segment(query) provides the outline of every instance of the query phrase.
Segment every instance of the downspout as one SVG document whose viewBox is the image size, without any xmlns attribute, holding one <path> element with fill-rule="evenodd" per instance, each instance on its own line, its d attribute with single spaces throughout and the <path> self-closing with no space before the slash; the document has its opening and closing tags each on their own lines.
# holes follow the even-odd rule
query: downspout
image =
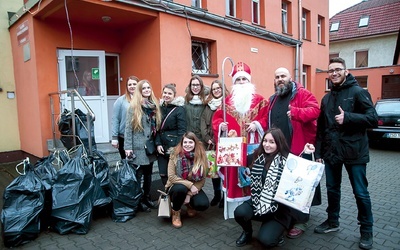
<svg viewBox="0 0 400 250">
<path fill-rule="evenodd" d="M 300 77 L 300 75 L 302 71 L 302 50 L 300 44 L 297 44 L 296 46 L 296 50 L 295 69 L 295 77 L 296 81 L 302 84 L 302 77 Z M 301 0 L 298 0 L 298 32 L 299 36 L 297 40 L 302 41 L 302 2 Z"/>
</svg>

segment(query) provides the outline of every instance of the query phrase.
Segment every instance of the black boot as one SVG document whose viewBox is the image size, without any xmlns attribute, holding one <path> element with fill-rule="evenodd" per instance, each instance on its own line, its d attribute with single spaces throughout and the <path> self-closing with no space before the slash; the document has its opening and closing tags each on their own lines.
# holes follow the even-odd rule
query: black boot
<svg viewBox="0 0 400 250">
<path fill-rule="evenodd" d="M 148 208 L 155 209 L 157 208 L 157 206 L 151 199 L 150 195 L 145 195 L 143 198 L 142 203 L 148 207 Z"/>
<path fill-rule="evenodd" d="M 147 212 L 145 213 L 151 212 L 151 209 L 142 202 L 141 202 L 138 204 L 137 211 L 142 212 Z"/>
<path fill-rule="evenodd" d="M 247 244 L 251 241 L 252 237 L 252 232 L 249 232 L 243 231 L 239 238 L 236 241 L 236 246 L 239 247 L 245 246 Z"/>
<path fill-rule="evenodd" d="M 215 206 L 220 202 L 221 198 L 221 192 L 219 189 L 218 191 L 214 191 L 214 196 L 210 203 L 211 206 Z"/>
<path fill-rule="evenodd" d="M 222 195 L 221 200 L 219 202 L 219 206 L 217 207 L 221 208 L 224 208 L 224 195 Z"/>
</svg>

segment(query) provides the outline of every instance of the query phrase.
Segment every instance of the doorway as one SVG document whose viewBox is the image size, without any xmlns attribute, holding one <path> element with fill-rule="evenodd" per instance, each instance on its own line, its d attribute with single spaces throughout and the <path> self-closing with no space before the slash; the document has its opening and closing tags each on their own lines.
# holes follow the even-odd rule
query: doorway
<svg viewBox="0 0 400 250">
<path fill-rule="evenodd" d="M 110 141 L 109 124 L 111 121 L 109 118 L 108 111 L 107 88 L 106 74 L 105 51 L 81 50 L 58 50 L 59 84 L 59 89 L 64 90 L 76 88 L 81 95 L 95 114 L 94 129 L 96 143 L 104 143 Z M 65 94 L 61 96 L 61 111 L 65 109 L 71 110 L 71 99 Z M 80 109 L 86 114 L 86 110 L 81 103 L 76 97 L 75 102 L 76 108 Z"/>
</svg>

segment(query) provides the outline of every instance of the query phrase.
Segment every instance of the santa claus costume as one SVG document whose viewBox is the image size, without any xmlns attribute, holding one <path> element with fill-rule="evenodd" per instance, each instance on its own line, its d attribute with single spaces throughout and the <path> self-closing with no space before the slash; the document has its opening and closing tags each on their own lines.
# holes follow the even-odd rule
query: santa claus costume
<svg viewBox="0 0 400 250">
<path fill-rule="evenodd" d="M 249 66 L 243 62 L 239 62 L 234 67 L 232 74 L 233 87 L 232 88 L 232 94 L 225 98 L 225 104 L 226 120 L 228 128 L 226 132 L 231 135 L 233 131 L 239 137 L 247 137 L 247 143 L 259 143 L 266 128 L 267 106 L 267 101 L 262 96 L 255 93 L 255 86 L 251 82 L 251 71 Z M 249 186 L 245 187 L 241 187 L 238 178 L 238 167 L 224 167 L 220 169 L 220 174 L 223 181 L 223 190 L 225 193 L 225 200 L 224 213 L 225 219 L 229 218 L 233 218 L 233 212 L 236 207 L 244 201 L 250 199 L 250 190 Z M 212 120 L 212 124 L 215 135 L 219 137 L 224 136 L 221 130 L 221 125 L 224 121 L 224 111 L 222 106 L 215 113 Z M 243 83 L 236 83 L 238 78 L 246 78 L 247 81 Z M 254 131 L 250 133 L 246 130 L 251 123 Z"/>
</svg>

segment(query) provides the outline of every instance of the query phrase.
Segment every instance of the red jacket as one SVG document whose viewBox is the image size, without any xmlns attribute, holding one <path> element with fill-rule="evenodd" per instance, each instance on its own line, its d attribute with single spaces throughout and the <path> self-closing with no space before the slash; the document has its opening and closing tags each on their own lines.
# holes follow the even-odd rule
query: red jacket
<svg viewBox="0 0 400 250">
<path fill-rule="evenodd" d="M 292 82 L 293 84 L 292 95 L 290 99 L 289 105 L 291 106 L 291 118 L 289 121 L 289 128 L 291 133 L 292 141 L 291 146 L 291 150 L 293 154 L 298 155 L 302 152 L 306 143 L 310 143 L 315 144 L 317 126 L 316 125 L 316 121 L 319 115 L 320 111 L 318 102 L 313 94 L 309 91 L 305 89 L 302 85 L 298 83 Z M 268 102 L 267 125 L 267 129 L 270 128 L 273 123 L 270 119 L 271 109 L 273 108 L 276 98 L 275 94 L 270 97 Z"/>
</svg>

